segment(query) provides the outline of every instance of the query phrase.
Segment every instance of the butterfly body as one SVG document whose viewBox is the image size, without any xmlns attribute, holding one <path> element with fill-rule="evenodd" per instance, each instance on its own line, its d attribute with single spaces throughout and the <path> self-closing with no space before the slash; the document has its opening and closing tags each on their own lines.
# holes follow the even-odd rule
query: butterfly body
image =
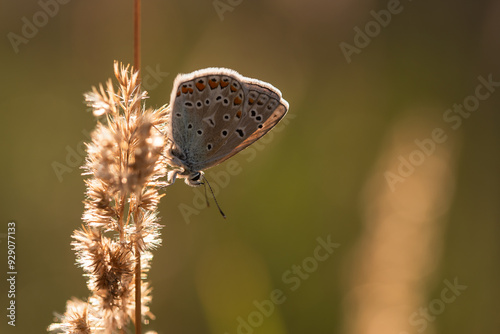
<svg viewBox="0 0 500 334">
<path fill-rule="evenodd" d="M 169 176 L 170 182 L 174 182 L 177 176 L 183 178 L 188 185 L 195 186 L 202 184 L 200 180 L 204 170 L 219 164 L 250 145 L 271 130 L 285 115 L 288 109 L 288 102 L 283 99 L 279 90 L 270 84 L 254 79 L 247 78 L 232 70 L 223 68 L 208 68 L 187 74 L 180 74 L 175 79 L 170 101 L 170 122 L 167 129 L 167 134 L 170 144 L 168 151 L 168 156 L 171 166 L 176 168 Z"/>
</svg>

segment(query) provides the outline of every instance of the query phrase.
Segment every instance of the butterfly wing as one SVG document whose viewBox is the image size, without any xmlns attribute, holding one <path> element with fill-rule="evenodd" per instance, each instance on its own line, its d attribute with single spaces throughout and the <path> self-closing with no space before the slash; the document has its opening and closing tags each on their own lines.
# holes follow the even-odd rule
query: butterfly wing
<svg viewBox="0 0 500 334">
<path fill-rule="evenodd" d="M 167 135 L 173 140 L 174 146 L 172 153 L 180 159 L 190 171 L 199 171 L 217 165 L 247 147 L 265 134 L 281 120 L 288 110 L 288 104 L 281 96 L 281 92 L 270 84 L 254 79 L 246 78 L 229 69 L 217 68 L 210 68 L 187 74 L 181 74 L 175 79 L 171 99 L 171 120 Z"/>
</svg>

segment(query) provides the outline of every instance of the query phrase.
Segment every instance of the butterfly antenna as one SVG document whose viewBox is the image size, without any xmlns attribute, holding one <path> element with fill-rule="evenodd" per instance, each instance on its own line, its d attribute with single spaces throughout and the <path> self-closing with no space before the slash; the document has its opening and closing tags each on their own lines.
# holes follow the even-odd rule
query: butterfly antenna
<svg viewBox="0 0 500 334">
<path fill-rule="evenodd" d="M 209 187 L 215 202 L 218 208 L 220 213 L 223 217 L 225 219 L 226 219 L 226 215 L 224 213 L 221 209 L 218 203 L 214 193 L 210 184 L 204 175 L 202 173 L 202 176 L 204 180 L 208 185 Z M 207 198 L 207 202 L 208 204 L 208 200 Z M 206 187 L 205 190 L 206 192 Z"/>
<path fill-rule="evenodd" d="M 207 207 L 211 207 L 210 206 L 208 199 L 206 182 L 203 182 L 204 187 L 204 191 L 206 202 Z"/>
</svg>

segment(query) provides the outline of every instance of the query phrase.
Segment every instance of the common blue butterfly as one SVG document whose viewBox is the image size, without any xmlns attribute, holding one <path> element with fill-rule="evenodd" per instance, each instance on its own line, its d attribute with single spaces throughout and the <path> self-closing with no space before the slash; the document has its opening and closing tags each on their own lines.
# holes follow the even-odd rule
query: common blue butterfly
<svg viewBox="0 0 500 334">
<path fill-rule="evenodd" d="M 169 173 L 169 182 L 173 183 L 177 177 L 184 178 L 187 185 L 196 186 L 202 184 L 201 178 L 204 170 L 217 165 L 249 146 L 268 132 L 284 117 L 288 110 L 288 102 L 282 98 L 281 92 L 271 84 L 255 79 L 245 77 L 233 70 L 224 68 L 207 68 L 187 74 L 179 74 L 175 79 L 170 101 L 169 123 L 167 129 L 167 135 L 170 146 L 167 151 L 167 157 L 171 166 L 176 168 Z"/>
</svg>

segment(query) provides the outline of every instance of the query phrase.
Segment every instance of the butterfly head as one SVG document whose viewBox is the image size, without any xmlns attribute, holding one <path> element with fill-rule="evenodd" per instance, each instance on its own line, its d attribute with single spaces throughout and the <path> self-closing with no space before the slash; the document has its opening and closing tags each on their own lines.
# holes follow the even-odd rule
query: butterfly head
<svg viewBox="0 0 500 334">
<path fill-rule="evenodd" d="M 203 183 L 201 180 L 203 176 L 203 172 L 199 171 L 192 171 L 184 169 L 180 168 L 182 169 L 177 169 L 170 172 L 169 171 L 168 178 L 168 182 L 169 184 L 173 184 L 177 178 L 177 177 L 182 178 L 183 178 L 186 184 L 194 187 L 202 185 Z"/>
<path fill-rule="evenodd" d="M 204 183 L 201 182 L 202 172 L 196 171 L 197 172 L 192 172 L 186 176 L 185 181 L 185 183 L 191 186 L 198 186 Z"/>
</svg>

